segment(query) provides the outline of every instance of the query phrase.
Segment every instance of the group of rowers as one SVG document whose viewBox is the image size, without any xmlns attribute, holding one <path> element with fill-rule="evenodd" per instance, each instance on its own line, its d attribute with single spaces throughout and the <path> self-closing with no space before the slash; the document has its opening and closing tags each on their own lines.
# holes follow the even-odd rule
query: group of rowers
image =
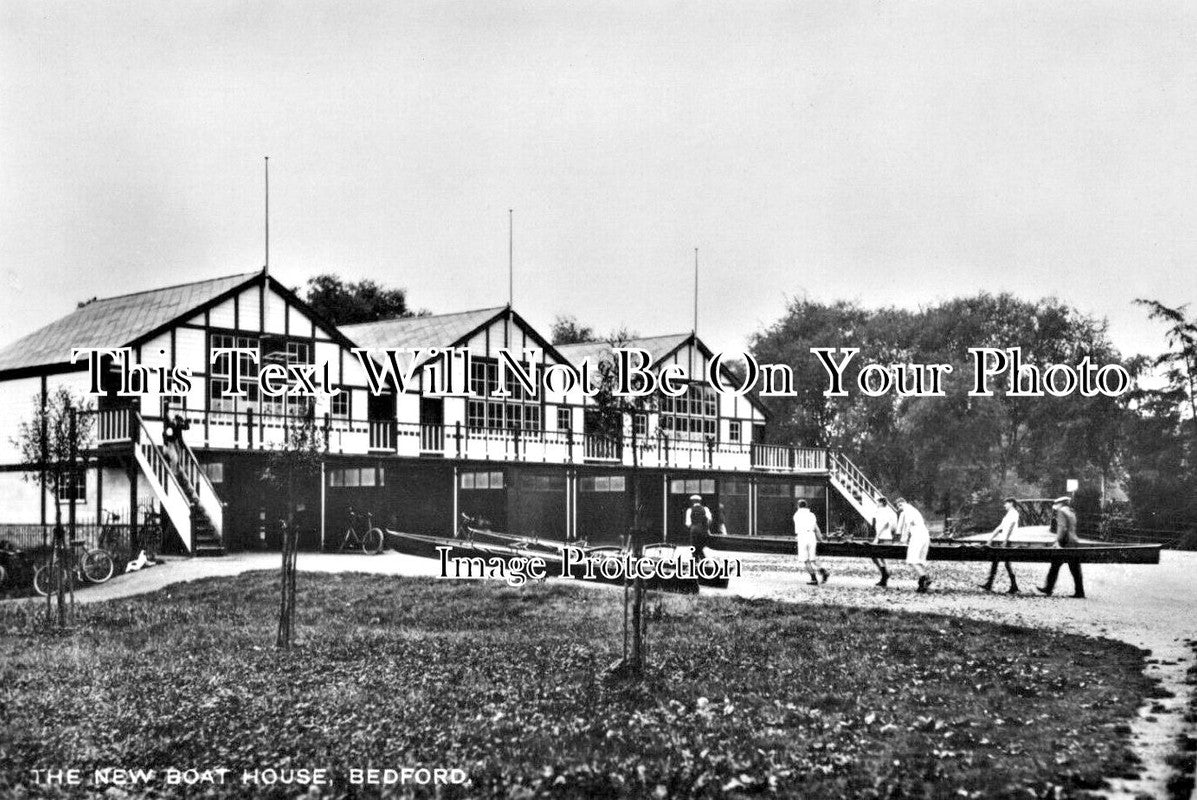
<svg viewBox="0 0 1197 800">
<path fill-rule="evenodd" d="M 917 592 L 926 593 L 932 582 L 926 570 L 930 546 L 930 534 L 921 512 L 901 496 L 892 507 L 886 498 L 882 497 L 878 499 L 878 509 L 873 523 L 875 544 L 892 544 L 896 539 L 907 545 L 905 561 L 913 570 L 917 577 Z M 830 572 L 817 560 L 817 546 L 821 533 L 816 517 L 805 500 L 799 500 L 793 519 L 798 558 L 804 562 L 812 586 L 827 582 Z M 886 560 L 881 558 L 872 558 L 873 563 L 879 568 L 881 576 L 877 585 L 884 588 L 888 585 L 890 574 Z"/>
<path fill-rule="evenodd" d="M 891 544 L 898 541 L 906 544 L 905 562 L 917 576 L 917 592 L 926 594 L 932 582 L 927 567 L 930 545 L 930 534 L 921 512 L 903 497 L 898 497 L 893 507 L 884 496 L 877 499 L 877 510 L 872 524 L 874 535 L 871 544 Z M 798 558 L 804 562 L 812 586 L 827 582 L 830 573 L 817 559 L 817 545 L 821 535 L 817 519 L 804 500 L 799 500 L 793 519 Z M 1071 497 L 1062 496 L 1055 499 L 1052 506 L 1055 517 L 1056 547 L 1074 547 L 1077 543 L 1075 514 L 1071 508 Z M 1085 598 L 1081 565 L 1076 559 L 1052 560 L 1045 585 L 1036 589 L 1049 597 L 1053 592 L 1062 563 L 1067 563 L 1074 582 L 1074 597 Z M 1004 502 L 1006 513 L 987 541 L 991 546 L 1002 536 L 1002 545 L 1008 545 L 1019 524 L 1019 514 L 1015 498 L 1009 496 Z M 879 587 L 887 587 L 890 575 L 886 559 L 873 556 L 872 560 L 880 573 Z M 992 590 L 1001 559 L 993 559 L 987 580 L 980 587 L 988 592 Z M 1010 580 L 1009 594 L 1019 594 L 1016 576 L 1010 561 L 1005 560 L 1005 568 Z"/>
</svg>

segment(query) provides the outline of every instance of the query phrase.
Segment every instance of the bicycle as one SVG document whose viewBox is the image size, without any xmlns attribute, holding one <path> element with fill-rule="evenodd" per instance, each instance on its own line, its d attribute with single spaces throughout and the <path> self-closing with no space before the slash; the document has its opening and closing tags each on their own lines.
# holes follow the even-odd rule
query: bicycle
<svg viewBox="0 0 1197 800">
<path fill-rule="evenodd" d="M 88 582 L 98 584 L 104 583 L 114 575 L 115 565 L 111 554 L 102 548 L 86 549 L 84 540 L 71 540 L 71 548 L 73 563 L 70 567 L 79 583 Z M 43 596 L 57 592 L 61 586 L 67 585 L 68 574 L 67 566 L 60 563 L 52 554 L 49 562 L 36 567 L 33 576 L 33 587 L 36 593 Z"/>
<path fill-rule="evenodd" d="M 101 530 L 98 542 L 100 548 L 112 553 L 118 552 L 121 548 L 123 535 L 120 526 L 120 516 L 118 512 L 105 509 L 104 514 L 105 519 L 101 526 Z"/>
<path fill-rule="evenodd" d="M 357 524 L 360 517 L 351 506 L 348 511 L 349 517 L 349 523 L 338 552 L 343 552 L 348 548 L 356 549 L 360 548 L 363 553 L 370 555 L 377 555 L 384 549 L 384 536 L 382 530 L 373 525 L 373 515 L 368 511 L 366 515 L 366 532 L 360 535 L 357 531 Z"/>
</svg>

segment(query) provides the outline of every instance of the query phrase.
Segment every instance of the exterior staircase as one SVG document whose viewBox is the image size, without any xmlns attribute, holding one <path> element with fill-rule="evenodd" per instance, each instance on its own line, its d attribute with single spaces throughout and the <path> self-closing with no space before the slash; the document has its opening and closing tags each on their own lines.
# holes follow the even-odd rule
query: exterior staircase
<svg viewBox="0 0 1197 800">
<path fill-rule="evenodd" d="M 134 433 L 134 455 L 156 498 L 178 533 L 186 549 L 194 556 L 221 556 L 225 554 L 222 532 L 223 524 L 223 506 L 212 485 L 192 451 L 184 444 L 182 448 L 182 458 L 177 471 L 172 470 L 161 445 L 153 437 L 139 414 L 135 414 Z"/>
<path fill-rule="evenodd" d="M 879 506 L 878 499 L 883 496 L 880 491 L 855 464 L 839 451 L 828 451 L 827 463 L 830 483 L 864 520 L 868 524 L 872 524 Z"/>
</svg>

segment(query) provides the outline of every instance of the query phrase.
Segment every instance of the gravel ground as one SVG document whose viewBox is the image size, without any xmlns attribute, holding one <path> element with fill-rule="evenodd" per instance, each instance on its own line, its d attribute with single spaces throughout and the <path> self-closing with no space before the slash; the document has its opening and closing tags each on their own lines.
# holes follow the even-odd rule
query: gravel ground
<svg viewBox="0 0 1197 800">
<path fill-rule="evenodd" d="M 833 571 L 829 583 L 817 587 L 806 585 L 807 575 L 794 560 L 778 556 L 743 556 L 744 578 L 733 582 L 729 591 L 742 596 L 796 602 L 861 606 L 932 612 L 1114 638 L 1149 650 L 1148 675 L 1159 680 L 1163 691 L 1174 696 L 1149 699 L 1131 726 L 1137 752 L 1144 766 L 1139 780 L 1112 779 L 1108 798 L 1168 797 L 1166 785 L 1174 773 L 1165 761 L 1182 733 L 1195 736 L 1194 725 L 1184 723 L 1184 714 L 1196 688 L 1185 683 L 1185 672 L 1195 660 L 1191 642 L 1197 638 L 1197 553 L 1164 551 L 1159 565 L 1085 565 L 1086 600 L 1072 598 L 1071 576 L 1063 569 L 1053 597 L 1043 597 L 1034 590 L 1045 578 L 1047 565 L 1014 565 L 1022 594 L 1006 595 L 1007 582 L 1004 570 L 1000 568 L 994 594 L 979 589 L 988 572 L 988 564 L 932 563 L 933 585 L 930 594 L 914 593 L 915 578 L 904 564 L 895 564 L 888 589 L 876 588 L 877 572 L 868 560 L 828 559 L 825 563 Z"/>
<path fill-rule="evenodd" d="M 1185 683 L 1185 672 L 1194 661 L 1193 641 L 1197 638 L 1197 553 L 1164 552 L 1160 565 L 1085 565 L 1086 600 L 1071 599 L 1071 577 L 1063 569 L 1055 597 L 1046 598 L 1033 591 L 1046 574 L 1046 565 L 1015 565 L 1022 594 L 1007 596 L 1005 570 L 999 571 L 997 592 L 987 594 L 978 587 L 989 569 L 987 564 L 935 563 L 930 566 L 934 582 L 931 593 L 915 594 L 913 575 L 903 563 L 894 564 L 889 588 L 875 588 L 877 574 L 870 561 L 854 559 L 826 559 L 832 574 L 829 583 L 817 587 L 806 585 L 807 576 L 791 557 L 740 554 L 744 576 L 732 580 L 728 592 L 744 597 L 773 599 L 786 602 L 863 606 L 937 613 L 1114 638 L 1151 651 L 1148 672 L 1170 696 L 1149 699 L 1132 726 L 1137 751 L 1144 764 L 1140 780 L 1113 779 L 1110 798 L 1167 797 L 1166 784 L 1173 772 L 1164 759 L 1175 750 L 1180 733 L 1197 734 L 1182 718 L 1195 688 Z M 77 595 L 80 602 L 96 602 L 152 592 L 175 583 L 254 570 L 279 568 L 278 554 L 237 554 L 215 559 L 174 559 L 142 572 L 119 576 L 103 586 L 88 588 Z M 436 562 L 390 552 L 378 556 L 299 554 L 298 568 L 313 572 L 360 572 L 414 576 L 436 575 Z"/>
</svg>

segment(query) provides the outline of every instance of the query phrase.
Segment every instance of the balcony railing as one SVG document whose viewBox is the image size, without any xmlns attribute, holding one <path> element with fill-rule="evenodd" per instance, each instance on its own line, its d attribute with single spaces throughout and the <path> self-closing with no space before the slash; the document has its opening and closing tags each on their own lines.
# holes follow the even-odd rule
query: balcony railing
<svg viewBox="0 0 1197 800">
<path fill-rule="evenodd" d="M 829 465 L 827 452 L 823 449 L 722 441 L 706 438 L 687 439 L 664 436 L 632 437 L 552 431 L 481 428 L 458 424 L 401 423 L 390 420 L 361 420 L 325 416 L 314 421 L 328 453 L 433 457 L 468 460 L 574 464 L 593 463 L 675 469 L 704 469 L 790 473 L 826 473 Z M 277 449 L 285 446 L 289 431 L 303 420 L 292 416 L 248 412 L 196 411 L 179 411 L 190 424 L 184 440 L 194 449 L 204 448 L 224 450 Z M 102 411 L 98 440 L 104 445 L 128 440 L 128 411 Z"/>
</svg>

